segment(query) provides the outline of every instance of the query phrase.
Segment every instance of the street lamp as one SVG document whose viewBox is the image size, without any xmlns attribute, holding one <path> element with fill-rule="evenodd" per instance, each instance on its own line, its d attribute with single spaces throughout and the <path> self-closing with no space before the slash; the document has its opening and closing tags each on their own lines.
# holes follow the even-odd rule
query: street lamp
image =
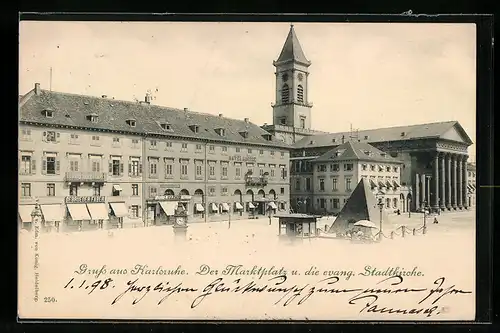
<svg viewBox="0 0 500 333">
<path fill-rule="evenodd" d="M 427 203 L 425 200 L 422 204 L 423 210 L 423 227 L 425 231 L 426 225 L 426 220 L 428 212 L 428 208 Z"/>
<path fill-rule="evenodd" d="M 383 240 L 382 239 L 382 232 L 383 214 L 384 203 L 383 201 L 385 193 L 380 190 L 379 191 L 376 195 L 376 197 L 378 200 L 377 206 L 378 204 L 380 211 L 380 218 L 379 237 L 379 241 Z"/>
</svg>

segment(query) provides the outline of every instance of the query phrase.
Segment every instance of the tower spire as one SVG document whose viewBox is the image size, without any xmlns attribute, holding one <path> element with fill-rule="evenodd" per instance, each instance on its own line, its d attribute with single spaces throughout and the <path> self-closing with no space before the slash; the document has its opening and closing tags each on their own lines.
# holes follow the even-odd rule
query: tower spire
<svg viewBox="0 0 500 333">
<path fill-rule="evenodd" d="M 282 63 L 291 61 L 299 63 L 308 66 L 312 63 L 308 60 L 305 56 L 299 41 L 297 37 L 295 32 L 293 23 L 290 23 L 290 29 L 288 35 L 284 44 L 281 52 L 276 62 L 274 63 Z"/>
</svg>

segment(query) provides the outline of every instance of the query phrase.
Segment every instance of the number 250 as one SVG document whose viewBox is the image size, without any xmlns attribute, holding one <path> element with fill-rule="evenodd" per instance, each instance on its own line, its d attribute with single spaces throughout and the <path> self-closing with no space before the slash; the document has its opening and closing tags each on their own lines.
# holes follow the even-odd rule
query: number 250
<svg viewBox="0 0 500 333">
<path fill-rule="evenodd" d="M 47 303 L 55 303 L 56 301 L 55 297 L 44 297 L 44 302 Z"/>
</svg>

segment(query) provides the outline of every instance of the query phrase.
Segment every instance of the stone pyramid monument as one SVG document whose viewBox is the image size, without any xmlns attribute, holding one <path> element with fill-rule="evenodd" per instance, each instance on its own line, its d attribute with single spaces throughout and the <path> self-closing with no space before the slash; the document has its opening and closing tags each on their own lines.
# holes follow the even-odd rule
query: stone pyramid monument
<svg viewBox="0 0 500 333">
<path fill-rule="evenodd" d="M 380 209 L 377 204 L 377 200 L 370 187 L 369 181 L 363 178 L 362 178 L 354 190 L 346 203 L 338 215 L 335 221 L 329 229 L 329 233 L 342 233 L 344 234 L 352 228 L 354 223 L 363 220 L 368 220 L 374 223 L 378 227 L 380 223 Z M 388 216 L 384 209 L 382 213 L 383 225 L 389 222 Z M 375 232 L 379 232 L 374 230 L 373 230 Z"/>
</svg>

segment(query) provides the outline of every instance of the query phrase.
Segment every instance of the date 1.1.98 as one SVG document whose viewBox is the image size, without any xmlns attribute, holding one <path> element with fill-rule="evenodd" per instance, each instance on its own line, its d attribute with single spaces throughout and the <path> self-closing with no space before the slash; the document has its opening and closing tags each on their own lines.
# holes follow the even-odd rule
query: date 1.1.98
<svg viewBox="0 0 500 333">
<path fill-rule="evenodd" d="M 99 287 L 99 290 L 103 290 L 109 287 L 114 288 L 115 286 L 112 279 L 108 278 L 104 280 L 99 279 L 101 280 L 89 281 L 85 280 L 79 281 L 75 281 L 75 278 L 71 278 L 68 283 L 64 286 L 64 289 L 82 289 L 89 290 L 88 294 L 90 294 Z"/>
</svg>

